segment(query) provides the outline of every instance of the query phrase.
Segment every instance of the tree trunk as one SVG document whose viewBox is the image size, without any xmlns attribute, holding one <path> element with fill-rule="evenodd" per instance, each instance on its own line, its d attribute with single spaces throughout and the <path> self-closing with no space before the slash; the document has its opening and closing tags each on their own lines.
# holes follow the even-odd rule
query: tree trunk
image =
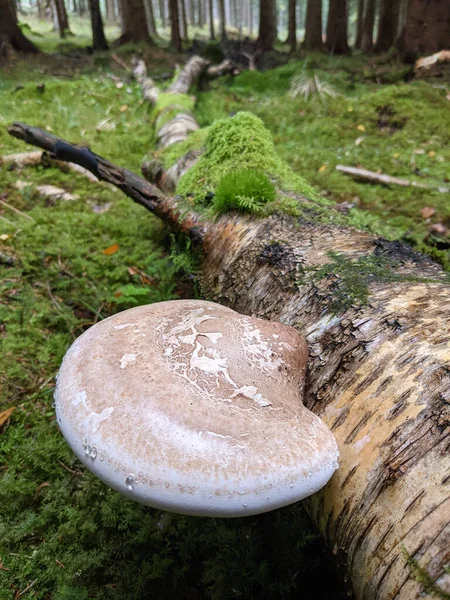
<svg viewBox="0 0 450 600">
<path fill-rule="evenodd" d="M 102 18 L 100 10 L 99 0 L 89 0 L 89 4 L 93 37 L 93 47 L 94 51 L 100 51 L 108 49 L 108 45 L 105 37 Z"/>
<path fill-rule="evenodd" d="M 153 38 L 157 37 L 157 32 L 155 20 L 154 16 L 153 5 L 152 0 L 144 0 L 144 5 L 146 16 L 147 28 L 149 36 L 153 39 Z"/>
<path fill-rule="evenodd" d="M 387 52 L 393 45 L 396 39 L 398 30 L 400 4 L 399 0 L 382 0 L 380 18 L 378 30 L 378 34 L 375 49 L 377 53 Z"/>
<path fill-rule="evenodd" d="M 308 0 L 307 5 L 304 46 L 305 49 L 311 51 L 323 51 L 322 26 L 322 0 Z"/>
<path fill-rule="evenodd" d="M 24 36 L 18 25 L 11 8 L 9 0 L 0 0 L 0 58 L 1 56 L 1 46 L 9 44 L 11 46 L 17 51 L 27 53 L 40 53 L 39 49 L 30 41 Z"/>
<path fill-rule="evenodd" d="M 288 35 L 286 43 L 288 44 L 291 51 L 294 52 L 296 49 L 297 44 L 296 33 L 297 24 L 296 21 L 296 0 L 289 0 L 289 4 L 288 9 L 289 13 L 288 18 Z"/>
<path fill-rule="evenodd" d="M 186 4 L 186 0 L 181 0 L 182 17 L 183 27 L 184 32 L 183 35 L 184 39 L 188 40 L 189 38 L 188 28 L 187 17 Z"/>
<path fill-rule="evenodd" d="M 251 38 L 253 34 L 253 4 L 252 0 L 248 0 L 248 37 Z"/>
<path fill-rule="evenodd" d="M 399 40 L 398 47 L 404 59 L 409 62 L 413 62 L 418 56 L 433 54 L 443 49 L 447 49 L 450 45 L 450 4 L 449 0 L 410 0 L 409 3 L 405 27 Z"/>
<path fill-rule="evenodd" d="M 219 15 L 220 25 L 219 23 L 220 31 L 220 37 L 222 41 L 226 39 L 226 25 L 225 4 L 225 0 L 218 0 L 219 8 Z"/>
<path fill-rule="evenodd" d="M 165 9 L 164 0 L 159 0 L 159 10 L 160 14 L 161 24 L 163 28 L 166 27 L 166 16 Z"/>
<path fill-rule="evenodd" d="M 368 54 L 372 53 L 373 49 L 373 32 L 375 20 L 376 4 L 376 0 L 367 0 L 365 14 L 363 22 L 361 48 L 363 52 Z"/>
<path fill-rule="evenodd" d="M 108 23 L 116 23 L 117 21 L 117 15 L 116 11 L 115 2 L 114 0 L 106 0 L 106 16 Z"/>
<path fill-rule="evenodd" d="M 69 31 L 69 26 L 67 13 L 64 0 L 53 0 L 54 12 L 56 23 L 60 38 L 64 39 Z"/>
<path fill-rule="evenodd" d="M 278 214 L 263 219 L 232 213 L 213 220 L 201 216 L 133 174 L 81 148 L 70 146 L 50 133 L 16 123 L 9 130 L 13 136 L 42 147 L 61 159 L 78 161 L 101 179 L 112 182 L 140 204 L 190 236 L 203 250 L 198 279 L 204 296 L 238 311 L 295 326 L 308 340 L 310 356 L 305 387 L 305 404 L 332 429 L 341 451 L 340 466 L 327 486 L 304 502 L 332 550 L 340 567 L 348 571 L 356 600 L 402 600 L 446 598 L 450 592 L 450 575 L 444 571 L 449 558 L 450 475 L 447 463 L 450 449 L 450 357 L 447 338 L 450 325 L 450 286 L 441 268 L 401 243 L 388 241 L 354 229 L 312 221 L 310 210 L 306 220 Z M 363 284 L 364 294 L 358 301 L 351 290 L 360 289 Z M 305 206 L 306 198 L 297 197 L 300 207 Z"/>
<path fill-rule="evenodd" d="M 276 39 L 275 0 L 260 0 L 260 9 L 259 34 L 257 44 L 260 50 L 265 51 L 273 50 Z"/>
<path fill-rule="evenodd" d="M 182 52 L 182 44 L 180 32 L 178 12 L 178 0 L 169 0 L 169 17 L 171 28 L 171 36 L 170 45 L 173 50 L 177 52 Z"/>
<path fill-rule="evenodd" d="M 120 43 L 136 42 L 145 42 L 149 43 L 152 41 L 148 33 L 146 13 L 143 0 L 120 0 L 120 9 L 122 24 L 122 32 L 120 40 Z"/>
<path fill-rule="evenodd" d="M 330 0 L 326 37 L 326 46 L 329 52 L 333 54 L 349 54 L 350 51 L 347 40 L 347 0 Z"/>
<path fill-rule="evenodd" d="M 210 40 L 215 40 L 214 19 L 214 13 L 213 0 L 209 0 L 209 15 L 210 35 Z"/>
<path fill-rule="evenodd" d="M 358 0 L 358 8 L 357 17 L 356 32 L 355 43 L 354 45 L 356 49 L 361 49 L 362 41 L 363 22 L 364 16 L 364 0 Z"/>
</svg>

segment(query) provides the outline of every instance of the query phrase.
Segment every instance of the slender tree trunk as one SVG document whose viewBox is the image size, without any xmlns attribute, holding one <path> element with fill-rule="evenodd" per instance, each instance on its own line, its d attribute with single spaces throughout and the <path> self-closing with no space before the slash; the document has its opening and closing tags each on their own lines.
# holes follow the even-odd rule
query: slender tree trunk
<svg viewBox="0 0 450 600">
<path fill-rule="evenodd" d="M 289 0 L 289 4 L 288 9 L 289 13 L 288 18 L 288 32 L 287 43 L 290 49 L 293 53 L 296 49 L 297 44 L 296 33 L 297 24 L 296 21 L 296 0 Z"/>
<path fill-rule="evenodd" d="M 149 35 L 153 39 L 157 37 L 157 32 L 152 0 L 144 0 L 144 5 L 146 16 L 147 27 Z"/>
<path fill-rule="evenodd" d="M 219 12 L 219 21 L 220 21 L 219 25 L 220 29 L 220 37 L 222 41 L 226 39 L 226 23 L 225 4 L 225 0 L 218 0 Z"/>
<path fill-rule="evenodd" d="M 275 0 L 260 0 L 260 9 L 259 32 L 257 43 L 260 50 L 268 51 L 273 49 L 276 39 L 276 31 Z"/>
<path fill-rule="evenodd" d="M 182 35 L 182 39 L 187 40 L 189 36 L 188 33 L 187 15 L 186 12 L 186 0 L 179 0 L 181 7 L 181 13 Z"/>
<path fill-rule="evenodd" d="M 161 24 L 163 28 L 166 27 L 166 16 L 165 9 L 164 0 L 159 0 L 159 11 L 161 22 Z"/>
<path fill-rule="evenodd" d="M 208 5 L 209 3 L 209 15 L 210 35 L 210 40 L 215 40 L 214 19 L 214 13 L 213 0 L 209 0 Z"/>
<path fill-rule="evenodd" d="M 322 51 L 324 47 L 323 45 L 322 30 L 322 0 L 308 0 L 307 5 L 305 28 L 304 49 L 311 51 Z"/>
<path fill-rule="evenodd" d="M 350 51 L 347 40 L 347 0 L 330 0 L 326 37 L 326 46 L 329 52 L 333 54 L 349 54 Z"/>
<path fill-rule="evenodd" d="M 419 56 L 427 55 L 435 53 L 450 46 L 450 0 L 410 0 L 409 3 L 405 27 L 399 40 L 398 47 L 404 59 L 408 61 L 413 61 Z"/>
<path fill-rule="evenodd" d="M 358 0 L 358 8 L 357 17 L 356 32 L 355 45 L 354 43 L 355 48 L 360 50 L 362 45 L 362 36 L 363 28 L 364 10 L 365 0 Z"/>
<path fill-rule="evenodd" d="M 107 50 L 108 46 L 104 32 L 103 23 L 101 14 L 100 9 L 99 0 L 89 0 L 89 4 L 93 37 L 93 47 L 94 51 L 98 51 Z"/>
<path fill-rule="evenodd" d="M 251 38 L 253 34 L 253 2 L 252 0 L 248 0 L 248 37 Z"/>
<path fill-rule="evenodd" d="M 0 0 L 0 46 L 4 44 L 10 44 L 16 51 L 27 53 L 40 53 L 39 49 L 30 41 L 24 36 L 18 25 L 10 6 L 9 0 Z"/>
<path fill-rule="evenodd" d="M 363 24 L 361 47 L 362 51 L 368 54 L 372 53 L 373 49 L 373 33 L 375 20 L 376 4 L 376 0 L 367 0 L 366 9 Z"/>
<path fill-rule="evenodd" d="M 182 43 L 180 33 L 179 21 L 178 12 L 178 0 L 169 0 L 169 17 L 171 28 L 171 37 L 170 44 L 172 49 L 177 52 L 182 52 Z"/>
<path fill-rule="evenodd" d="M 115 4 L 114 0 L 106 0 L 106 18 L 108 22 L 112 24 L 117 22 L 117 16 Z"/>
<path fill-rule="evenodd" d="M 60 38 L 64 39 L 69 31 L 69 25 L 67 13 L 64 0 L 53 0 L 54 14 L 56 23 Z"/>
<path fill-rule="evenodd" d="M 380 53 L 388 51 L 393 45 L 397 36 L 399 21 L 399 14 L 400 4 L 399 0 L 382 0 L 380 19 L 378 29 L 378 34 L 375 49 L 376 52 Z"/>
<path fill-rule="evenodd" d="M 120 9 L 122 24 L 122 34 L 120 40 L 121 43 L 136 42 L 145 42 L 149 43 L 152 41 L 149 35 L 147 25 L 147 18 L 143 0 L 120 0 Z"/>
</svg>

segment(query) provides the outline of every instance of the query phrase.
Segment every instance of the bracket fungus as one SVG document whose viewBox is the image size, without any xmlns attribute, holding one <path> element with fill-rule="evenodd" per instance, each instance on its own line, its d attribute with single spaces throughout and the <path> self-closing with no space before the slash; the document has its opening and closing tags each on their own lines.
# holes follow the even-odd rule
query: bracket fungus
<svg viewBox="0 0 450 600">
<path fill-rule="evenodd" d="M 137 307 L 112 316 L 94 325 L 76 340 L 64 358 L 57 381 L 55 403 L 58 423 L 67 441 L 81 461 L 106 484 L 136 501 L 158 508 L 189 515 L 235 517 L 261 513 L 298 501 L 322 488 L 338 466 L 338 448 L 331 432 L 322 421 L 301 403 L 307 358 L 307 344 L 293 327 L 243 315 L 220 305 L 200 300 L 177 300 Z"/>
</svg>

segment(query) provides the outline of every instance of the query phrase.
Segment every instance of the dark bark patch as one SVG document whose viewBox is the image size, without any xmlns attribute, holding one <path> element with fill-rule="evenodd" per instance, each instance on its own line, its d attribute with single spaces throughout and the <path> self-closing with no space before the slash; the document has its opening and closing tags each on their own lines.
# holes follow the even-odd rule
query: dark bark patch
<svg viewBox="0 0 450 600">
<path fill-rule="evenodd" d="M 359 432 L 370 419 L 376 411 L 368 411 L 359 422 L 356 426 L 347 437 L 344 441 L 345 445 L 353 442 Z"/>
</svg>

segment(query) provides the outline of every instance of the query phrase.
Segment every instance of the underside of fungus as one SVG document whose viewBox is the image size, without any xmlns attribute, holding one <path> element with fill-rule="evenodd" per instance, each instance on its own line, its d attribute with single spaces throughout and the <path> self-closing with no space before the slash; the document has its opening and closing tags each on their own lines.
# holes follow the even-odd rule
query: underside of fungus
<svg viewBox="0 0 450 600">
<path fill-rule="evenodd" d="M 306 343 L 296 330 L 284 325 L 242 315 L 220 305 L 198 300 L 180 300 L 137 307 L 113 316 L 95 325 L 78 338 L 66 354 L 59 374 L 55 396 L 57 419 L 65 438 L 76 454 L 92 472 L 111 487 L 141 503 L 175 512 L 194 515 L 232 517 L 261 513 L 298 501 L 324 486 L 337 468 L 338 451 L 333 435 L 318 417 L 304 407 L 301 400 L 307 359 Z"/>
</svg>

